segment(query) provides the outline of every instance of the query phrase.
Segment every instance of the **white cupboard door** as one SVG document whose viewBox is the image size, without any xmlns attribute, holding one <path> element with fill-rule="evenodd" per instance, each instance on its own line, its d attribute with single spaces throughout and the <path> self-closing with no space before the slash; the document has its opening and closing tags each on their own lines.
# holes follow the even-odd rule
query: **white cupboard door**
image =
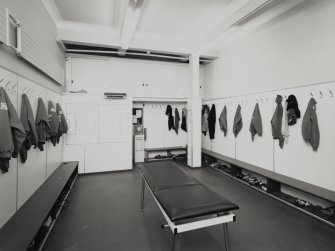
<svg viewBox="0 0 335 251">
<path fill-rule="evenodd" d="M 129 104 L 112 104 L 110 105 L 99 105 L 99 143 L 125 142 L 131 142 L 131 112 Z"/>
<path fill-rule="evenodd" d="M 166 121 L 166 117 L 165 113 L 166 109 L 166 105 L 159 105 L 149 104 L 144 106 L 143 116 L 143 120 L 144 128 L 146 128 L 146 133 L 145 148 L 153 148 L 162 147 L 165 145 L 165 141 L 164 136 L 166 130 L 168 130 L 168 125 Z"/>
<path fill-rule="evenodd" d="M 74 120 L 74 122 L 70 122 L 70 124 L 74 124 L 75 128 L 70 135 L 67 135 L 66 140 L 66 144 L 91 144 L 98 143 L 99 133 L 99 112 L 98 105 L 92 104 L 67 104 L 67 118 L 70 119 L 70 118 Z"/>
<path fill-rule="evenodd" d="M 131 143 L 127 142 L 123 142 L 121 143 L 114 143 L 98 144 L 94 144 L 86 145 L 85 150 L 85 173 L 104 172 L 131 169 L 132 167 L 132 152 Z"/>
<path fill-rule="evenodd" d="M 81 89 L 87 90 L 86 91 L 91 94 L 98 94 L 102 90 L 108 90 L 110 84 L 110 80 L 109 61 L 104 59 L 99 59 L 77 58 L 72 58 L 72 74 L 71 91 L 78 91 Z M 101 88 L 97 88 L 98 85 Z"/>
</svg>

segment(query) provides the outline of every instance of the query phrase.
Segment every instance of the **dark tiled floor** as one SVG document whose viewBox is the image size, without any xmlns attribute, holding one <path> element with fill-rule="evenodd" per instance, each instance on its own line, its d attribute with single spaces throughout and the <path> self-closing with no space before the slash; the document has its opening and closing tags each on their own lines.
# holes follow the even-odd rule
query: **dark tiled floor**
<svg viewBox="0 0 335 251">
<path fill-rule="evenodd" d="M 139 210 L 140 202 L 141 180 L 140 175 L 136 169 L 131 171 L 80 176 L 74 186 L 69 198 L 70 203 L 67 209 L 63 210 L 47 242 L 44 250 L 49 251 L 89 251 L 107 251 L 111 250 L 124 251 L 130 251 L 171 250 L 173 236 L 169 228 L 161 229 L 160 224 L 165 223 L 163 217 L 150 193 L 146 193 L 146 201 L 144 213 Z M 230 250 L 236 251 L 335 251 L 335 230 L 328 226 L 300 212 L 262 194 L 209 168 L 205 168 L 192 170 L 186 167 L 185 168 L 189 173 L 215 191 L 232 200 L 240 206 L 240 210 L 236 211 L 237 221 L 229 224 Z M 220 225 L 183 233 L 181 239 L 181 251 L 224 250 L 223 230 Z"/>
</svg>

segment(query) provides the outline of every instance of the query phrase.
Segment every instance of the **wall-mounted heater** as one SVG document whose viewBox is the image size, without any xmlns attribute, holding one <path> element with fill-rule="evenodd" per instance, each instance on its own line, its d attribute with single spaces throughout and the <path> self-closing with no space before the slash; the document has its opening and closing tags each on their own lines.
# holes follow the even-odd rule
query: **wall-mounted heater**
<svg viewBox="0 0 335 251">
<path fill-rule="evenodd" d="M 125 99 L 127 98 L 127 94 L 125 93 L 113 93 L 105 92 L 104 94 L 104 98 L 107 100 L 121 99 Z"/>
</svg>

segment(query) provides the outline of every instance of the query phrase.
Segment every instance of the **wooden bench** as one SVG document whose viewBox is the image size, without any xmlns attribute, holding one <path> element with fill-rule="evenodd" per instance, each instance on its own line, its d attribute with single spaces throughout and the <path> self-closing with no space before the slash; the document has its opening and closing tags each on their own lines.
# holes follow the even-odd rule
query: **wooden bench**
<svg viewBox="0 0 335 251">
<path fill-rule="evenodd" d="M 61 164 L 54 172 L 37 190 L 6 223 L 0 230 L 0 251 L 23 251 L 33 247 L 34 250 L 41 250 L 55 222 L 76 179 L 78 172 L 78 162 L 67 162 Z M 41 231 L 42 225 L 49 219 L 51 219 L 51 223 L 47 230 Z M 43 232 L 44 236 L 39 236 L 37 241 L 37 236 Z"/>
</svg>

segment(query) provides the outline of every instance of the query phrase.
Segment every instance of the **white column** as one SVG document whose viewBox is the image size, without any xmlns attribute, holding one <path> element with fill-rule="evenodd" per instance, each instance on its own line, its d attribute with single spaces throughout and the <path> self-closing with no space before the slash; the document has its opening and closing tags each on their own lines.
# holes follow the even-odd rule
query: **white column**
<svg viewBox="0 0 335 251">
<path fill-rule="evenodd" d="M 201 167 L 201 104 L 202 104 L 200 96 L 199 67 L 199 54 L 192 54 L 189 59 L 191 80 L 190 83 L 190 97 L 188 100 L 188 117 L 187 122 L 188 122 L 187 126 L 188 130 L 188 147 L 187 151 L 188 155 L 187 162 L 188 166 L 195 168 L 196 167 Z"/>
</svg>

